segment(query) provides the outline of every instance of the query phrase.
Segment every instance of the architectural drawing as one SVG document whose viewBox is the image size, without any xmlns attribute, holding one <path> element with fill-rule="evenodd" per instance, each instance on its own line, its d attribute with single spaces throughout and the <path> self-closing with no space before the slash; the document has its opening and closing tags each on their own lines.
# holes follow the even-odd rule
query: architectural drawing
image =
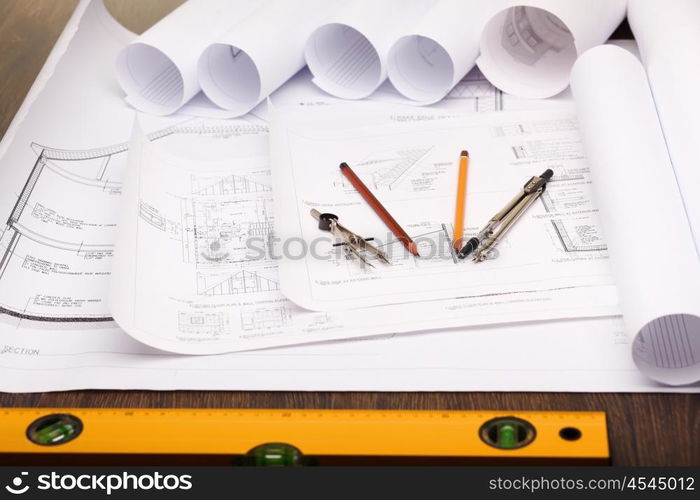
<svg viewBox="0 0 700 500">
<path fill-rule="evenodd" d="M 262 192 L 271 192 L 271 187 L 260 182 L 252 180 L 242 176 L 234 174 L 222 177 L 202 176 L 191 175 L 192 191 L 192 195 L 207 195 L 214 196 L 240 194 L 246 194 Z"/>
<path fill-rule="evenodd" d="M 158 211 L 158 209 L 146 203 L 143 202 L 139 204 L 139 216 L 144 220 L 153 226 L 177 238 L 180 238 L 182 227 L 181 222 L 168 219 Z"/>
<path fill-rule="evenodd" d="M 378 150 L 366 155 L 351 165 L 366 183 L 374 189 L 384 191 L 396 191 L 417 193 L 431 191 L 435 188 L 435 183 L 445 170 L 445 166 L 433 163 L 431 159 L 434 152 L 434 146 L 421 146 L 421 147 L 391 150 Z M 354 188 L 339 171 L 332 174 L 331 185 L 335 188 L 348 193 L 354 192 Z"/>
<path fill-rule="evenodd" d="M 547 188 L 543 193 L 540 199 L 547 213 L 556 213 L 575 212 L 580 213 L 593 210 L 594 208 L 591 197 L 590 186 L 587 180 L 588 170 L 581 170 L 574 174 L 567 173 L 565 169 L 556 168 L 557 176 L 562 169 L 562 176 L 555 181 L 550 182 Z"/>
<path fill-rule="evenodd" d="M 469 100 L 473 102 L 473 108 L 475 112 L 492 111 L 501 111 L 503 108 L 503 92 L 492 85 L 476 67 L 475 67 L 446 95 L 445 99 L 454 99 Z"/>
<path fill-rule="evenodd" d="M 309 206 L 322 206 L 325 212 L 338 213 L 348 222 L 364 221 L 364 235 L 380 240 L 391 264 L 365 269 L 346 259 L 322 259 L 306 256 L 303 267 L 290 259 L 281 260 L 282 289 L 291 300 L 315 310 L 385 306 L 397 300 L 411 301 L 440 300 L 464 293 L 467 287 L 476 295 L 495 293 L 527 293 L 561 285 L 608 287 L 605 251 L 585 258 L 580 251 L 599 249 L 603 242 L 597 231 L 597 215 L 591 203 L 590 183 L 576 123 L 568 109 L 553 113 L 475 114 L 435 126 L 427 123 L 422 127 L 395 127 L 384 125 L 349 130 L 324 128 L 324 134 L 311 143 L 305 136 L 289 134 L 286 144 L 272 155 L 281 174 L 279 184 L 295 186 L 276 197 L 276 203 L 285 203 L 283 213 L 294 214 L 281 221 L 283 234 L 302 234 L 307 241 L 318 237 L 318 229 L 306 221 Z M 533 205 L 498 244 L 499 256 L 481 265 L 467 259 L 455 261 L 446 228 L 454 209 L 454 185 L 459 151 L 473 144 L 473 152 L 466 235 L 474 235 L 532 177 L 549 168 L 566 174 L 566 180 L 552 183 L 548 200 Z M 382 223 L 352 191 L 335 189 L 331 198 L 317 181 L 319 171 L 333 173 L 333 154 L 341 150 L 355 158 L 351 164 L 365 181 L 383 158 L 394 159 L 399 166 L 397 152 L 428 151 L 403 174 L 382 194 L 381 201 L 416 243 L 421 257 L 403 257 L 401 251 L 391 253 L 393 240 Z M 559 219 L 568 234 L 565 251 L 561 239 L 555 235 L 551 219 Z M 318 246 L 319 251 L 332 252 L 331 242 Z M 549 200 L 551 212 L 542 207 Z"/>
<path fill-rule="evenodd" d="M 594 222 L 585 220 L 571 220 L 553 219 L 551 223 L 560 241 L 565 252 L 598 252 L 607 250 L 607 246 L 604 242 L 597 226 Z"/>
<path fill-rule="evenodd" d="M 290 308 L 285 306 L 277 307 L 257 307 L 251 308 L 241 311 L 241 328 L 245 331 L 255 331 L 276 330 L 287 326 L 291 323 L 292 317 Z"/>
<path fill-rule="evenodd" d="M 219 312 L 179 312 L 178 317 L 178 331 L 184 334 L 212 337 L 228 334 L 231 331 L 226 314 Z"/>
<path fill-rule="evenodd" d="M 277 260 L 266 252 L 275 222 L 269 162 L 264 156 L 244 157 L 208 162 L 173 160 L 170 156 L 162 155 L 143 137 L 137 137 L 143 161 L 134 161 L 135 174 L 125 186 L 126 199 L 139 209 L 123 226 L 139 235 L 128 250 L 117 252 L 114 267 L 123 271 L 125 264 L 139 268 L 133 281 L 112 280 L 112 311 L 117 322 L 126 332 L 137 331 L 146 336 L 166 337 L 183 345 L 183 351 L 205 353 L 220 351 L 220 343 L 235 345 L 244 340 L 274 342 L 276 338 L 308 332 L 323 332 L 338 326 L 322 320 L 325 316 L 303 310 L 288 300 L 281 291 Z M 251 240 L 260 241 L 262 254 L 249 246 Z M 147 179 L 136 185 L 133 179 Z M 180 227 L 178 235 L 170 227 Z"/>
<path fill-rule="evenodd" d="M 272 193 L 268 191 L 259 191 L 255 197 L 222 196 L 217 198 L 198 197 L 192 198 L 192 225 L 194 260 L 199 267 L 209 267 L 213 265 L 243 263 L 254 259 L 247 244 L 252 237 L 266 239 L 272 233 L 274 218 L 272 207 Z"/>
<path fill-rule="evenodd" d="M 114 233 L 122 183 L 121 179 L 129 145 L 127 141 L 100 147 L 83 149 L 63 149 L 34 143 L 30 145 L 36 159 L 0 234 L 0 311 L 20 318 L 53 321 L 111 321 L 103 295 L 110 273 Z M 187 119 L 177 124 L 162 128 L 147 135 L 153 141 L 184 134 L 226 137 L 260 133 L 267 129 L 262 125 L 233 123 L 216 120 Z M 140 204 L 139 216 L 153 226 L 172 235 L 179 235 L 181 222 L 166 219 L 154 206 Z M 2 287 L 3 282 L 23 285 L 11 287 Z"/>
<path fill-rule="evenodd" d="M 413 168 L 429 153 L 431 148 L 417 148 L 404 150 L 383 152 L 377 153 L 370 156 L 355 165 L 361 171 L 370 173 L 374 187 L 378 189 L 385 188 L 390 190 L 396 188 L 407 175 L 409 171 Z"/>
<path fill-rule="evenodd" d="M 251 272 L 244 270 L 233 273 L 228 273 L 206 274 L 199 272 L 197 274 L 197 294 L 202 295 L 214 296 L 219 295 L 227 295 L 250 294 L 275 291 L 280 291 L 279 282 L 261 275 L 256 272 Z"/>
</svg>

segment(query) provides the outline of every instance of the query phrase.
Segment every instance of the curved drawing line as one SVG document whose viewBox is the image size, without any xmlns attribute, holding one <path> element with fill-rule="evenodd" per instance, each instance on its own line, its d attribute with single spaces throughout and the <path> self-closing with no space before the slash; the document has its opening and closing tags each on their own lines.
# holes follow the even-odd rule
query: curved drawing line
<svg viewBox="0 0 700 500">
<path fill-rule="evenodd" d="M 114 246 L 114 244 L 96 244 L 74 243 L 50 238 L 37 233 L 16 222 L 12 226 L 16 232 L 25 237 L 42 245 L 58 249 L 74 251 L 104 251 L 111 250 Z"/>
<path fill-rule="evenodd" d="M 200 135 L 223 134 L 231 134 L 245 132 L 264 132 L 268 130 L 267 125 L 246 124 L 226 125 L 209 125 L 203 124 L 197 125 L 191 124 L 198 119 L 189 119 L 187 121 L 146 134 L 147 139 L 154 141 L 175 134 L 195 134 Z M 129 147 L 129 141 L 119 143 L 101 147 L 81 150 L 72 150 L 47 147 L 35 142 L 30 143 L 32 148 L 37 153 L 43 151 L 45 158 L 54 160 L 75 161 L 86 160 L 109 156 L 127 151 Z"/>
<path fill-rule="evenodd" d="M 0 305 L 0 314 L 4 314 L 21 319 L 48 322 L 103 322 L 114 321 L 113 318 L 107 316 L 101 317 L 102 316 L 88 317 L 54 317 L 28 314 L 4 307 Z"/>
<path fill-rule="evenodd" d="M 105 181 L 97 179 L 78 175 L 51 162 L 46 162 L 45 168 L 64 178 L 73 182 L 91 187 L 95 187 L 103 190 L 106 188 L 114 189 L 115 188 L 121 188 L 123 182 L 115 181 Z"/>
</svg>

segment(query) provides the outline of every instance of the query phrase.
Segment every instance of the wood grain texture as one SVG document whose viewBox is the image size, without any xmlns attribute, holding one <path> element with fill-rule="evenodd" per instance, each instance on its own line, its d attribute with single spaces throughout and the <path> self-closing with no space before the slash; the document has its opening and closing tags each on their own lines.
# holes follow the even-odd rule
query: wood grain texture
<svg viewBox="0 0 700 500">
<path fill-rule="evenodd" d="M 115 407 L 302 408 L 453 409 L 518 410 L 595 410 L 608 412 L 613 462 L 617 465 L 700 465 L 700 395 L 636 394 L 474 393 L 397 393 L 199 392 L 184 391 L 168 392 L 128 391 L 75 391 L 71 392 L 37 394 L 0 394 L 0 406 L 75 407 Z M 78 0 L 0 0 L 0 133 L 4 134 Z M 181 0 L 106 0 L 108 8 L 126 26 L 135 31 L 141 31 L 181 3 Z"/>
<path fill-rule="evenodd" d="M 163 17 L 182 4 L 186 0 L 104 0 L 105 5 L 111 14 L 124 26 L 128 29 L 136 33 L 141 33 L 147 29 Z"/>
</svg>

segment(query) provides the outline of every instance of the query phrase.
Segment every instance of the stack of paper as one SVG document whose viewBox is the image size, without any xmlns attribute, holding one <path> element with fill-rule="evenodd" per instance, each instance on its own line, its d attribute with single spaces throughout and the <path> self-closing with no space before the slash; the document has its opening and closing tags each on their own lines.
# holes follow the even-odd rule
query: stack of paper
<svg viewBox="0 0 700 500">
<path fill-rule="evenodd" d="M 112 19 L 99 1 L 81 3 L 0 145 L 0 209 L 7 221 L 0 236 L 0 367 L 2 391 L 31 391 L 88 388 L 364 390 L 510 390 L 643 391 L 672 390 L 644 378 L 632 363 L 630 342 L 639 329 L 665 315 L 698 316 L 691 230 L 678 209 L 687 194 L 673 191 L 674 152 L 658 147 L 659 162 L 646 161 L 650 177 L 634 179 L 631 160 L 609 159 L 615 132 L 632 126 L 645 135 L 644 148 L 660 145 L 657 109 L 651 104 L 634 114 L 613 84 L 597 84 L 611 62 L 629 70 L 629 85 L 648 101 L 651 93 L 640 82 L 641 63 L 622 49 L 608 48 L 585 55 L 573 71 L 578 113 L 568 93 L 546 100 L 525 100 L 500 92 L 477 71 L 469 72 L 438 104 L 417 109 L 392 103 L 391 92 L 381 85 L 370 101 L 346 103 L 317 90 L 305 69 L 272 95 L 269 110 L 259 107 L 239 120 L 135 114 L 113 83 L 113 62 L 140 42 Z M 531 176 L 551 167 L 556 178 L 499 247 L 499 258 L 484 263 L 456 262 L 449 248 L 441 252 L 440 243 L 450 233 L 458 152 L 468 147 L 472 155 L 467 230 L 471 234 Z M 683 272 L 665 272 L 663 301 L 650 292 L 668 267 L 656 262 L 646 283 L 637 283 L 628 270 L 651 264 L 642 252 L 620 265 L 639 202 L 614 205 L 605 192 L 630 181 L 630 195 L 644 197 L 650 183 L 665 192 L 663 210 L 652 213 L 659 221 L 674 218 L 673 242 Z M 309 215 L 311 207 L 337 213 L 352 227 L 395 249 L 390 267 L 367 269 L 337 253 Z M 351 164 L 420 244 L 424 258 L 410 259 L 337 171 L 341 160 Z M 654 340 L 677 342 L 649 352 L 683 359 L 650 364 L 652 376 L 673 384 L 697 381 L 697 347 L 691 323 L 685 341 L 679 329 L 654 334 Z M 260 69 L 259 93 L 251 92 L 251 107 L 281 80 Z M 183 80 L 182 92 L 164 93 L 177 106 L 200 91 Z M 273 20 L 269 2 L 248 15 Z M 600 166 L 616 165 L 611 185 Z M 597 127 L 610 110 L 611 129 Z M 244 44 L 215 34 L 221 45 Z M 245 41 L 243 26 L 229 31 Z M 426 28 L 415 29 L 415 36 L 430 36 Z M 620 142 L 618 156 L 631 146 Z"/>
</svg>

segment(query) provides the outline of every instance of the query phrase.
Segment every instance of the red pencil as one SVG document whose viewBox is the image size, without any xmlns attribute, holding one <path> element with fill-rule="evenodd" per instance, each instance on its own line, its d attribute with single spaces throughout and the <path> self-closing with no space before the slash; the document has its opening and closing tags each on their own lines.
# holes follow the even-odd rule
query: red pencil
<svg viewBox="0 0 700 500">
<path fill-rule="evenodd" d="M 354 187 L 393 233 L 414 256 L 419 256 L 417 246 L 413 241 L 397 222 L 353 171 L 350 166 L 345 163 L 341 163 L 340 168 L 342 173 L 351 183 Z"/>
</svg>

